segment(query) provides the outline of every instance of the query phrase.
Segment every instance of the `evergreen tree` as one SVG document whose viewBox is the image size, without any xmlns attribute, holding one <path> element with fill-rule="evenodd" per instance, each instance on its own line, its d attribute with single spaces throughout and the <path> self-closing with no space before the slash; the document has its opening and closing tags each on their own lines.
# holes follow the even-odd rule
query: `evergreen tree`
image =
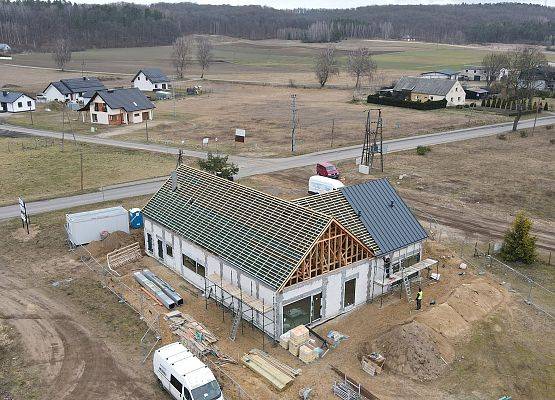
<svg viewBox="0 0 555 400">
<path fill-rule="evenodd" d="M 517 214 L 511 228 L 508 231 L 505 236 L 500 255 L 505 261 L 516 261 L 531 264 L 536 260 L 536 237 L 531 236 L 530 232 L 532 227 L 532 223 L 530 219 L 526 217 L 525 212 L 521 211 L 517 213 Z"/>
<path fill-rule="evenodd" d="M 199 159 L 198 162 L 199 167 L 203 170 L 226 179 L 231 179 L 237 174 L 239 170 L 238 166 L 232 163 L 228 163 L 228 156 L 215 155 L 209 152 L 206 160 L 202 159 Z"/>
</svg>

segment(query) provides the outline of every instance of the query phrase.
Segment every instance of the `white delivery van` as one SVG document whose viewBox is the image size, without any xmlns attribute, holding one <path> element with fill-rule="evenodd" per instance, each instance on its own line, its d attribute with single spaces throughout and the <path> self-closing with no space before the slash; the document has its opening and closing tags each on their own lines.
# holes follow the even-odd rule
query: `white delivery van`
<svg viewBox="0 0 555 400">
<path fill-rule="evenodd" d="M 321 176 L 317 175 L 309 177 L 308 194 L 319 194 L 328 192 L 339 189 L 345 185 L 339 180 Z"/>
<path fill-rule="evenodd" d="M 212 372 L 205 364 L 180 343 L 176 342 L 162 347 L 154 352 L 153 359 L 153 366 L 154 372 L 162 386 L 177 400 L 224 400 L 221 389 Z"/>
</svg>

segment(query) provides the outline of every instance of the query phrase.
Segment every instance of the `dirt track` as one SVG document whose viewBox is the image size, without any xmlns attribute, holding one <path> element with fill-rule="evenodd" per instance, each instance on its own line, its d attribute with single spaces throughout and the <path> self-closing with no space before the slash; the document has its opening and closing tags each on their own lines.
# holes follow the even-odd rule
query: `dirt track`
<svg viewBox="0 0 555 400">
<path fill-rule="evenodd" d="M 143 399 L 156 397 L 152 390 L 140 376 L 132 377 L 121 368 L 115 356 L 102 340 L 87 328 L 85 324 L 78 320 L 80 316 L 71 314 L 71 306 L 50 298 L 44 289 L 33 287 L 11 270 L 7 263 L 0 258 L 0 316 L 17 329 L 20 334 L 25 351 L 25 367 L 35 366 L 40 373 L 43 390 L 39 391 L 42 399 Z"/>
</svg>

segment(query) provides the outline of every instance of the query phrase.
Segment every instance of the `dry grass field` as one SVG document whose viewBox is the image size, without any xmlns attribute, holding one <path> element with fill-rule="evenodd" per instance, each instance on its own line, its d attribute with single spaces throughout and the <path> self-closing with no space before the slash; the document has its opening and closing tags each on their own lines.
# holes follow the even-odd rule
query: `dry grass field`
<svg viewBox="0 0 555 400">
<path fill-rule="evenodd" d="M 200 149 L 204 137 L 210 138 L 209 150 L 235 154 L 272 157 L 291 154 L 290 149 L 291 144 L 290 95 L 295 92 L 297 99 L 298 118 L 297 139 L 297 153 L 304 153 L 362 143 L 367 105 L 363 102 L 352 102 L 352 92 L 334 89 L 297 89 L 277 87 L 204 82 L 202 87 L 208 92 L 200 96 L 190 96 L 176 101 L 156 101 L 155 121 L 161 124 L 150 130 L 149 136 L 152 141 L 195 149 Z M 384 140 L 401 137 L 507 121 L 506 117 L 483 113 L 468 109 L 451 109 L 422 111 L 383 106 Z M 246 143 L 234 143 L 235 128 L 247 129 Z M 145 134 L 141 129 L 118 137 L 133 140 L 145 140 Z"/>
<path fill-rule="evenodd" d="M 63 153 L 59 141 L 21 137 L 0 137 L 0 165 L 2 188 L 0 192 L 0 204 L 12 204 L 17 202 L 17 197 L 22 196 L 28 201 L 56 196 L 66 195 L 81 192 L 80 170 L 80 151 L 83 155 L 84 192 L 112 184 L 166 175 L 176 166 L 174 157 L 145 152 L 137 152 L 109 147 L 86 145 L 75 145 L 69 138 L 65 142 Z"/>
</svg>

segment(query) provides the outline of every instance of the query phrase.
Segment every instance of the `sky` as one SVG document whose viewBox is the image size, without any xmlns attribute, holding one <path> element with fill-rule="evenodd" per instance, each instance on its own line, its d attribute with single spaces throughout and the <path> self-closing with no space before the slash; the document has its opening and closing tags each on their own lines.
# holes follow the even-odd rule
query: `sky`
<svg viewBox="0 0 555 400">
<path fill-rule="evenodd" d="M 202 4 L 218 4 L 241 5 L 248 5 L 252 4 L 261 5 L 284 9 L 299 8 L 351 8 L 363 6 L 382 4 L 459 4 L 463 2 L 459 0 L 123 0 L 131 3 L 146 4 L 157 2 L 178 2 L 187 1 Z M 555 0 L 512 0 L 512 1 L 517 2 L 555 6 Z M 111 3 L 121 0 L 69 0 L 78 3 Z M 509 0 L 465 0 L 464 3 L 484 3 L 486 2 L 495 3 L 512 2 Z"/>
</svg>

